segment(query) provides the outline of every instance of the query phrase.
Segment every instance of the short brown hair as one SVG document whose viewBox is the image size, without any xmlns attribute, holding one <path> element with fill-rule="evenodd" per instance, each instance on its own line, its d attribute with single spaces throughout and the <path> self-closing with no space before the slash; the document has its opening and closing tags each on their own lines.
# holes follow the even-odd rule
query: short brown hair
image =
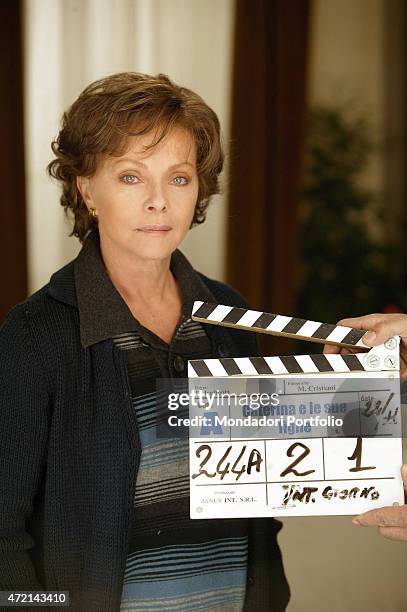
<svg viewBox="0 0 407 612">
<path fill-rule="evenodd" d="M 155 146 L 174 126 L 182 126 L 190 132 L 196 144 L 199 188 L 197 201 L 191 227 L 204 221 L 211 196 L 219 192 L 219 175 L 222 169 L 224 157 L 220 140 L 220 127 L 218 117 L 199 95 L 186 88 L 174 84 L 166 75 L 160 74 L 154 76 L 132 72 L 125 72 L 111 75 L 96 81 L 87 86 L 67 111 L 63 114 L 61 130 L 51 146 L 56 157 L 47 166 L 48 174 L 62 182 L 62 193 L 60 201 L 66 213 L 73 212 L 74 220 L 73 234 L 83 243 L 89 231 L 97 226 L 97 221 L 90 216 L 76 184 L 76 176 L 91 176 L 96 172 L 99 155 L 123 155 L 128 136 L 145 134 L 151 130 L 157 135 L 150 146 Z"/>
</svg>

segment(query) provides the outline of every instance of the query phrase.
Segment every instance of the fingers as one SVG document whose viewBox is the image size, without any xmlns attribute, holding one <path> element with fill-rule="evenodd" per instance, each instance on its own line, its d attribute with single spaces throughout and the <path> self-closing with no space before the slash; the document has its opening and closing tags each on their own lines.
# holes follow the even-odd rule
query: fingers
<svg viewBox="0 0 407 612">
<path fill-rule="evenodd" d="M 323 353 L 326 354 L 338 354 L 341 352 L 341 348 L 342 347 L 325 344 L 323 349 Z"/>
<path fill-rule="evenodd" d="M 375 526 L 379 528 L 379 533 L 385 538 L 396 541 L 407 541 L 407 505 L 400 506 L 396 505 L 374 509 L 357 516 L 352 519 L 353 524 L 364 526 Z M 407 464 L 401 465 L 401 473 L 405 492 L 407 492 Z"/>
<path fill-rule="evenodd" d="M 345 326 L 357 329 L 371 330 L 382 319 L 383 315 L 377 314 L 368 315 L 359 317 L 343 319 L 337 322 L 337 325 Z M 324 354 L 349 354 L 355 352 L 344 348 L 330 345 L 325 345 L 323 351 Z"/>
<path fill-rule="evenodd" d="M 357 525 L 364 526 L 374 526 L 386 528 L 407 528 L 407 505 L 399 506 L 397 505 L 373 509 L 357 516 L 352 519 L 352 522 Z M 407 492 L 407 464 L 403 464 L 401 467 L 401 474 L 404 488 Z"/>
<path fill-rule="evenodd" d="M 357 525 L 364 526 L 388 527 L 407 528 L 407 506 L 403 505 L 404 506 L 391 506 L 374 509 L 366 512 L 353 518 L 352 522 Z"/>
<path fill-rule="evenodd" d="M 396 541 L 407 541 L 407 528 L 387 527 L 379 527 L 379 531 L 382 536 L 388 539 Z"/>
<path fill-rule="evenodd" d="M 323 352 L 325 354 L 337 354 L 341 352 L 341 347 L 337 346 L 328 345 L 324 345 Z"/>
<path fill-rule="evenodd" d="M 339 322 L 340 325 L 345 325 L 359 329 L 370 330 L 363 338 L 363 342 L 368 346 L 376 346 L 385 342 L 392 336 L 397 335 L 402 337 L 407 337 L 407 315 L 399 313 L 395 314 L 373 314 L 351 319 L 344 319 Z"/>
<path fill-rule="evenodd" d="M 363 336 L 362 340 L 365 345 L 369 347 L 376 346 L 383 343 L 394 334 L 393 329 L 393 320 L 386 320 L 385 315 L 373 314 L 351 319 L 344 319 L 338 322 L 338 324 L 362 330 L 366 330 L 366 334 Z"/>
<path fill-rule="evenodd" d="M 407 342 L 407 315 L 398 313 L 396 314 L 384 314 L 376 313 L 359 317 L 342 319 L 336 324 L 357 329 L 366 330 L 367 333 L 363 336 L 362 340 L 365 345 L 370 348 L 385 343 L 391 337 L 395 335 L 401 335 L 403 347 Z M 323 352 L 327 354 L 344 354 L 340 347 L 325 345 Z M 403 374 L 407 376 L 407 372 Z"/>
<path fill-rule="evenodd" d="M 377 324 L 381 323 L 387 317 L 394 315 L 386 315 L 378 313 L 374 313 L 358 317 L 342 319 L 336 323 L 339 325 L 346 326 L 358 329 L 366 330 L 370 330 L 374 328 Z"/>
<path fill-rule="evenodd" d="M 345 355 L 352 354 L 360 352 L 360 348 L 352 348 L 336 346 L 328 345 L 324 345 L 323 353 L 326 354 L 336 354 L 340 353 L 341 355 Z"/>
</svg>

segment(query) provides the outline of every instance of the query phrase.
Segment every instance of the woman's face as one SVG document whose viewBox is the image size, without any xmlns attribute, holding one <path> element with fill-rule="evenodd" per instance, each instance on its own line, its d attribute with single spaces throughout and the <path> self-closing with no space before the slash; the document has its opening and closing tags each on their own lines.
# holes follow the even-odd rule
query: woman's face
<svg viewBox="0 0 407 612">
<path fill-rule="evenodd" d="M 116 255 L 125 254 L 146 259 L 165 259 L 177 248 L 189 229 L 193 216 L 198 194 L 198 179 L 196 165 L 196 147 L 193 138 L 188 131 L 181 127 L 176 127 L 157 145 L 146 151 L 144 147 L 152 142 L 154 134 L 150 133 L 140 136 L 129 136 L 127 151 L 120 157 L 107 156 L 100 161 L 95 174 L 91 177 L 77 177 L 77 185 L 88 208 L 95 208 L 97 212 L 100 237 L 104 251 L 109 250 Z"/>
</svg>

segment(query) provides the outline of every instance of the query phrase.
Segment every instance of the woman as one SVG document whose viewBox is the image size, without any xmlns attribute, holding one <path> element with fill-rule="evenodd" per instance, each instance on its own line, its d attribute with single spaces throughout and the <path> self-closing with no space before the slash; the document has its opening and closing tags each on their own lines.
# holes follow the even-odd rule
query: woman
<svg viewBox="0 0 407 612">
<path fill-rule="evenodd" d="M 198 521 L 189 519 L 188 482 L 188 440 L 161 434 L 156 394 L 156 379 L 185 377 L 187 359 L 229 355 L 244 356 L 256 354 L 254 334 L 191 322 L 190 313 L 194 299 L 246 307 L 242 297 L 229 287 L 197 273 L 177 248 L 191 226 L 203 222 L 210 197 L 217 192 L 223 161 L 217 116 L 198 95 L 171 82 L 167 77 L 120 72 L 89 85 L 64 115 L 62 129 L 52 146 L 55 157 L 47 169 L 62 185 L 61 204 L 73 218 L 73 233 L 84 245 L 77 258 L 53 275 L 48 284 L 10 312 L 0 333 L 1 444 L 0 477 L 0 588 L 5 589 L 70 591 L 71 610 L 89 612 L 128 610 L 284 610 L 290 597 L 275 536 L 282 524 L 272 519 Z"/>
</svg>

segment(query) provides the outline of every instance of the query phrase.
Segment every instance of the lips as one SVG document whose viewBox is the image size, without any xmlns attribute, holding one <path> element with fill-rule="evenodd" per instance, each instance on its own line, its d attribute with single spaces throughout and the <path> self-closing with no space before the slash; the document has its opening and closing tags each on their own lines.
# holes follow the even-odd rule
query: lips
<svg viewBox="0 0 407 612">
<path fill-rule="evenodd" d="M 158 225 L 148 225 L 142 226 L 138 228 L 138 231 L 146 232 L 147 233 L 165 233 L 171 230 L 171 226 L 165 225 L 160 225 L 156 224 Z"/>
</svg>

